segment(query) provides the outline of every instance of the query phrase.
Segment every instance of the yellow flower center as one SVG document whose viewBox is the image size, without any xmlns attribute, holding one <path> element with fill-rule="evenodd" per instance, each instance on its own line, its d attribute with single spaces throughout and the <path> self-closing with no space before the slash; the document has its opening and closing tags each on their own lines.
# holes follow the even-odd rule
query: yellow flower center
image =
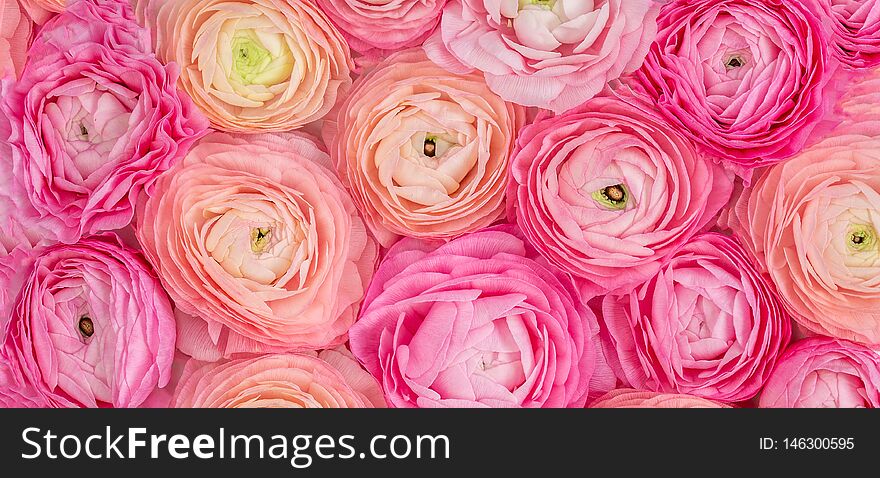
<svg viewBox="0 0 880 478">
<path fill-rule="evenodd" d="M 280 83 L 289 79 L 293 69 L 293 57 L 282 36 L 277 34 L 259 35 L 252 29 L 236 30 L 231 41 L 232 57 L 232 67 L 230 75 L 244 85 L 258 84 L 268 86 Z"/>
<path fill-rule="evenodd" d="M 260 227 L 256 228 L 252 228 L 250 236 L 251 242 L 251 249 L 254 253 L 259 254 L 265 252 L 269 245 L 272 233 L 271 228 L 265 227 Z"/>
</svg>

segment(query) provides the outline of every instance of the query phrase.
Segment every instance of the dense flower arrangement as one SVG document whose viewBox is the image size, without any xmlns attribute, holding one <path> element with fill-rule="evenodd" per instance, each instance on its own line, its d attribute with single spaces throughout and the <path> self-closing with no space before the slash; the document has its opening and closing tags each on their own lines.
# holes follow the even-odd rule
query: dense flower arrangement
<svg viewBox="0 0 880 478">
<path fill-rule="evenodd" d="M 463 407 L 584 408 L 880 407 L 880 0 L 0 0 L 0 407 Z"/>
</svg>

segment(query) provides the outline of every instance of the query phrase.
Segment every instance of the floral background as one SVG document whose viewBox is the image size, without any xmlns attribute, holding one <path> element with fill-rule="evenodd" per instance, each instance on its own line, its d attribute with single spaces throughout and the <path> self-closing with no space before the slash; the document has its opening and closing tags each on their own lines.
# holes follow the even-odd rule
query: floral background
<svg viewBox="0 0 880 478">
<path fill-rule="evenodd" d="M 880 0 L 56 0 L 0 0 L 0 407 L 879 407 L 880 387 Z"/>
</svg>

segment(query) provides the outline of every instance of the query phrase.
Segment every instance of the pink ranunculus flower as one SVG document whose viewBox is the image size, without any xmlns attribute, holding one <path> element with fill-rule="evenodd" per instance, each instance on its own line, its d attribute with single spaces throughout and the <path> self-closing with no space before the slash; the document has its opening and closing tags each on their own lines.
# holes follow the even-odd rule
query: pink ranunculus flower
<svg viewBox="0 0 880 478">
<path fill-rule="evenodd" d="M 489 90 L 481 76 L 476 74 L 455 75 L 429 62 L 420 50 L 408 50 L 391 56 L 357 81 L 348 99 L 340 106 L 336 118 L 326 123 L 324 135 L 341 178 L 348 187 L 371 229 L 383 245 L 388 247 L 400 236 L 447 239 L 488 226 L 504 215 L 507 172 L 517 133 L 525 119 L 524 110 L 503 100 Z"/>
<path fill-rule="evenodd" d="M 160 283 L 142 256 L 122 243 L 116 235 L 109 233 L 84 239 L 73 245 L 58 244 L 44 249 L 34 261 L 15 304 L 2 345 L 2 355 L 16 383 L 31 389 L 40 407 L 138 407 L 158 387 L 164 387 L 170 380 L 175 344 L 175 326 L 170 302 Z"/>
<path fill-rule="evenodd" d="M 139 20 L 151 30 L 156 53 L 165 62 L 175 62 L 181 66 L 180 86 L 218 129 L 231 132 L 282 132 L 300 128 L 322 118 L 351 85 L 350 73 L 354 66 L 346 40 L 313 0 L 133 0 Z"/>
<path fill-rule="evenodd" d="M 605 297 L 602 302 L 602 313 L 607 332 L 607 345 L 614 351 L 611 362 L 621 380 L 635 388 L 672 393 L 683 393 L 725 402 L 743 401 L 755 396 L 767 379 L 790 337 L 789 319 L 770 284 L 750 262 L 745 250 L 733 238 L 715 233 L 706 233 L 698 236 L 680 248 L 666 266 L 655 276 L 629 294 Z"/>
<path fill-rule="evenodd" d="M 880 65 L 880 1 L 874 0 L 815 0 L 821 12 L 831 20 L 832 39 L 834 47 L 832 51 L 835 55 L 846 67 L 854 69 L 869 69 Z"/>
<path fill-rule="evenodd" d="M 352 49 L 367 55 L 379 55 L 383 53 L 421 45 L 434 30 L 440 20 L 443 7 L 448 0 L 316 0 L 318 4 L 344 35 Z"/>
<path fill-rule="evenodd" d="M 869 124 L 853 124 L 788 161 L 770 168 L 756 180 L 752 188 L 746 189 L 732 209 L 730 225 L 760 265 L 769 274 L 794 319 L 812 332 L 868 344 L 880 344 L 880 189 L 880 177 L 877 173 L 880 157 L 880 135 L 849 134 L 849 128 L 864 130 Z M 871 129 L 880 134 L 880 124 L 875 121 Z"/>
<path fill-rule="evenodd" d="M 18 0 L 0 0 L 0 78 L 7 75 L 17 76 L 21 71 L 25 62 L 27 48 L 30 42 L 33 27 L 31 19 L 21 7 Z"/>
<path fill-rule="evenodd" d="M 179 349 L 197 359 L 212 360 L 238 353 L 284 352 L 302 348 L 313 349 L 344 343 L 374 269 L 378 250 L 345 190 L 330 169 L 329 158 L 310 137 L 296 133 L 237 136 L 214 132 L 197 144 L 183 160 L 158 180 L 155 194 L 139 208 L 137 225 L 138 239 L 178 308 Z"/>
<path fill-rule="evenodd" d="M 880 353 L 849 341 L 824 337 L 815 337 L 796 342 L 785 353 L 763 389 L 759 404 L 760 408 L 880 408 Z"/>
<path fill-rule="evenodd" d="M 636 75 L 638 88 L 655 101 L 667 120 L 677 126 L 712 155 L 724 159 L 747 178 L 749 169 L 778 162 L 799 152 L 836 99 L 831 80 L 837 64 L 830 51 L 830 36 L 826 24 L 804 2 L 772 0 L 675 0 L 664 5 L 658 20 L 660 30 L 643 65 Z"/>
<path fill-rule="evenodd" d="M 660 3 L 653 0 L 493 0 L 450 0 L 445 6 L 440 26 L 424 45 L 431 60 L 453 71 L 463 72 L 475 69 L 483 73 L 490 88 L 506 100 L 523 105 L 540 107 L 559 113 L 576 106 L 598 94 L 608 83 L 639 68 L 657 31 L 656 21 Z"/>
<path fill-rule="evenodd" d="M 176 67 L 163 65 L 151 54 L 143 52 L 145 31 L 138 28 L 126 4 L 114 1 L 101 2 L 75 1 L 67 10 L 44 25 L 31 48 L 29 61 L 16 85 L 3 98 L 0 107 L 11 123 L 12 180 L 3 184 L 3 193 L 17 198 L 12 202 L 35 209 L 42 221 L 48 222 L 58 240 L 72 244 L 85 235 L 122 228 L 132 221 L 135 197 L 142 191 L 150 191 L 157 175 L 171 166 L 206 129 L 208 124 L 176 88 Z"/>
<path fill-rule="evenodd" d="M 629 389 L 619 389 L 610 392 L 593 402 L 589 408 L 730 408 L 725 404 L 686 394 L 667 394 L 649 391 Z"/>
<path fill-rule="evenodd" d="M 375 379 L 361 367 L 344 347 L 322 351 L 317 354 L 272 354 L 213 363 L 206 363 L 190 360 L 185 367 L 171 403 L 172 408 L 382 408 L 386 406 L 381 389 Z"/>
<path fill-rule="evenodd" d="M 555 265 L 583 279 L 586 295 L 624 292 L 655 274 L 667 257 L 683 243 L 706 227 L 728 200 L 733 188 L 732 175 L 698 154 L 690 142 L 645 108 L 618 98 L 598 97 L 562 115 L 541 117 L 521 133 L 511 167 L 508 218 L 518 223 L 531 243 Z"/>
<path fill-rule="evenodd" d="M 383 385 L 388 404 L 397 407 L 525 407 L 583 407 L 587 401 L 612 389 L 615 380 L 605 361 L 598 338 L 599 328 L 594 314 L 585 306 L 569 277 L 548 268 L 512 226 L 498 226 L 444 243 L 404 239 L 391 248 L 383 260 L 367 294 L 361 316 L 350 332 L 352 352 Z"/>
</svg>

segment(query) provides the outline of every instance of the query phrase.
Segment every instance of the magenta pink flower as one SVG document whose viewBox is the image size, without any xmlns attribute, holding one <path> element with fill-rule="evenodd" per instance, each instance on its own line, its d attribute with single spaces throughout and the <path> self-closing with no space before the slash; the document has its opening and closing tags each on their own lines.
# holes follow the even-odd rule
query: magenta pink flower
<svg viewBox="0 0 880 478">
<path fill-rule="evenodd" d="M 614 98 L 595 98 L 577 109 L 558 116 L 542 116 L 520 134 L 511 169 L 508 217 L 518 223 L 529 240 L 550 262 L 585 281 L 586 294 L 595 295 L 614 291 L 623 292 L 655 274 L 666 259 L 674 250 L 704 228 L 727 202 L 733 188 L 731 175 L 698 154 L 690 143 L 658 117 L 639 106 Z"/>
<path fill-rule="evenodd" d="M 799 341 L 791 346 L 782 357 L 763 389 L 760 399 L 760 408 L 880 408 L 880 354 L 863 346 L 843 340 L 819 337 Z"/>
<path fill-rule="evenodd" d="M 764 166 L 792 156 L 801 150 L 816 126 L 835 101 L 829 83 L 837 63 L 829 52 L 830 36 L 826 26 L 802 1 L 759 0 L 676 0 L 664 5 L 658 20 L 660 31 L 637 77 L 644 92 L 657 103 L 666 118 L 712 154 L 744 169 Z"/>
<path fill-rule="evenodd" d="M 629 389 L 617 389 L 601 397 L 591 404 L 589 408 L 728 408 L 729 406 L 703 398 L 682 394 L 667 394 L 649 391 Z"/>
<path fill-rule="evenodd" d="M 863 69 L 872 68 L 880 65 L 880 1 L 874 0 L 814 0 L 822 13 L 830 19 L 833 44 L 832 52 L 846 66 L 853 69 Z"/>
<path fill-rule="evenodd" d="M 438 32 L 426 42 L 425 47 L 431 60 L 459 74 L 474 69 L 484 72 L 489 87 L 506 100 L 523 105 L 541 107 L 559 113 L 583 103 L 601 91 L 607 83 L 635 70 L 640 66 L 657 30 L 656 19 L 660 5 L 652 0 L 555 0 L 551 1 L 537 0 L 451 0 L 446 4 Z"/>
<path fill-rule="evenodd" d="M 3 340 L 2 358 L 9 370 L 0 371 L 0 387 L 5 380 L 7 389 L 34 396 L 36 405 L 51 407 L 137 407 L 158 387 L 164 387 L 170 380 L 175 341 L 175 326 L 170 301 L 146 262 L 139 254 L 126 246 L 112 233 L 85 239 L 74 245 L 59 244 L 46 249 L 35 259 L 16 302 Z"/>
<path fill-rule="evenodd" d="M 545 266 L 512 226 L 500 226 L 457 238 L 444 245 L 404 238 L 389 250 L 369 289 L 360 318 L 350 331 L 352 352 L 383 385 L 389 405 L 403 407 L 581 407 L 591 398 L 607 392 L 615 383 L 600 351 L 596 318 L 582 302 L 571 280 Z"/>
<path fill-rule="evenodd" d="M 369 55 L 375 55 L 421 45 L 432 32 L 440 21 L 442 10 L 448 0 L 315 0 L 318 4 L 338 28 L 353 50 Z"/>
<path fill-rule="evenodd" d="M 175 89 L 176 67 L 161 65 L 152 54 L 144 53 L 146 32 L 133 23 L 128 6 L 123 3 L 78 1 L 46 24 L 31 49 L 30 60 L 14 89 L 2 101 L 2 112 L 10 118 L 11 130 L 13 184 L 4 184 L 3 188 L 19 198 L 24 198 L 50 226 L 59 240 L 72 244 L 83 235 L 121 228 L 132 220 L 134 203 L 140 191 L 149 192 L 157 175 L 171 166 L 206 129 L 208 124 L 193 108 L 189 100 Z"/>
<path fill-rule="evenodd" d="M 771 286 L 751 264 L 743 248 L 730 237 L 714 233 L 707 233 L 696 237 L 681 248 L 657 275 L 629 294 L 620 296 L 606 296 L 602 303 L 603 318 L 607 329 L 607 339 L 617 358 L 611 361 L 621 379 L 635 388 L 672 393 L 683 393 L 720 401 L 735 402 L 754 397 L 767 379 L 790 336 L 789 319 Z"/>
</svg>

